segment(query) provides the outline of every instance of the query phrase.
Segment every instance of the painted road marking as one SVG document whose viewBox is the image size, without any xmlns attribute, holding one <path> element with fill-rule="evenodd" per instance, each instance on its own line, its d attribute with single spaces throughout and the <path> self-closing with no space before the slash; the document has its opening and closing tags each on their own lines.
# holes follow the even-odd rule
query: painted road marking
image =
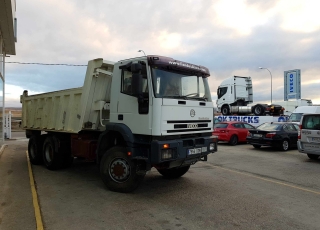
<svg viewBox="0 0 320 230">
<path fill-rule="evenodd" d="M 293 185 L 292 185 L 278 181 L 261 177 L 259 176 L 253 175 L 249 173 L 240 172 L 235 170 L 229 169 L 219 166 L 212 165 L 208 163 L 200 162 L 203 164 L 210 166 L 214 168 L 218 168 L 223 170 L 235 173 L 246 176 L 262 180 L 276 184 L 278 184 L 284 186 L 289 187 L 303 191 L 311 193 L 318 195 L 320 195 L 320 192 L 312 190 L 297 186 Z"/>
<path fill-rule="evenodd" d="M 35 185 L 34 180 L 32 169 L 29 158 L 28 153 L 28 151 L 26 151 L 28 166 L 29 172 L 30 184 L 32 193 L 33 203 L 35 215 L 36 222 L 37 228 L 37 230 L 42 230 L 44 229 L 41 216 L 41 212 L 39 204 L 38 199 L 37 193 Z"/>
</svg>

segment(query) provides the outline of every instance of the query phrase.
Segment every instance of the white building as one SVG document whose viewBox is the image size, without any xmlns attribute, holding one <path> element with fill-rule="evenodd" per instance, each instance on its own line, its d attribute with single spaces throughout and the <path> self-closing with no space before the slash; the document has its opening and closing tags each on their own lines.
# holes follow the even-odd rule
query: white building
<svg viewBox="0 0 320 230">
<path fill-rule="evenodd" d="M 16 55 L 15 44 L 17 40 L 16 28 L 17 22 L 15 15 L 16 9 L 16 0 L 0 0 L 0 78 L 1 76 L 0 83 L 0 145 L 2 145 L 4 141 L 4 132 L 3 134 L 4 127 L 5 97 L 5 57 L 8 55 Z"/>
</svg>

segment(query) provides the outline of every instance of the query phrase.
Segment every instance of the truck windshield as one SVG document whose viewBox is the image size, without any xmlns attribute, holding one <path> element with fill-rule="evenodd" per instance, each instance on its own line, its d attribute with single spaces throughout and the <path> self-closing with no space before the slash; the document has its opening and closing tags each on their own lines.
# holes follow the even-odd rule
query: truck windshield
<svg viewBox="0 0 320 230">
<path fill-rule="evenodd" d="M 184 73 L 171 72 L 153 67 L 151 68 L 152 76 L 153 86 L 155 97 L 160 98 L 175 98 L 187 100 L 212 101 L 207 79 L 206 77 L 192 75 L 182 74 Z"/>
<path fill-rule="evenodd" d="M 301 116 L 302 118 L 303 113 L 292 113 L 289 118 L 289 121 L 296 122 L 300 122 Z"/>
</svg>

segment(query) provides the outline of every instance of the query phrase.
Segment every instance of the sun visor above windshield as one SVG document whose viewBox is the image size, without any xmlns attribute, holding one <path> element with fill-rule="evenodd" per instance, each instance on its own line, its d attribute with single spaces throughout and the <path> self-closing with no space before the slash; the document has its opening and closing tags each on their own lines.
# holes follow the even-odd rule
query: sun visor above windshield
<svg viewBox="0 0 320 230">
<path fill-rule="evenodd" d="M 202 76 L 206 77 L 210 76 L 210 72 L 209 72 L 208 68 L 204 67 L 205 66 L 196 65 L 180 61 L 167 57 L 153 55 L 149 55 L 147 56 L 148 60 L 148 64 L 151 66 L 156 66 L 163 69 L 174 70 Z"/>
</svg>

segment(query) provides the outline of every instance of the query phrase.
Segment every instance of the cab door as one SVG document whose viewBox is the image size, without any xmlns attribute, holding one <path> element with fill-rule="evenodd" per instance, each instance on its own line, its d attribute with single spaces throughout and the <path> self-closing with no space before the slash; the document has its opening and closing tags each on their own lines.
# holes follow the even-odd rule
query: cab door
<svg viewBox="0 0 320 230">
<path fill-rule="evenodd" d="M 127 67 L 121 69 L 121 78 L 120 91 L 118 99 L 118 106 L 117 110 L 118 114 L 118 122 L 127 125 L 131 130 L 134 134 L 138 134 L 151 135 L 151 123 L 152 111 L 150 107 L 150 102 L 149 89 L 150 85 L 148 79 L 148 72 L 147 63 L 143 61 L 128 61 L 123 63 L 123 66 L 127 65 Z M 141 73 L 142 77 L 142 91 L 143 103 L 138 103 L 138 100 L 137 96 L 133 95 L 132 84 L 132 73 L 130 69 L 130 63 L 140 63 L 142 67 Z"/>
</svg>

